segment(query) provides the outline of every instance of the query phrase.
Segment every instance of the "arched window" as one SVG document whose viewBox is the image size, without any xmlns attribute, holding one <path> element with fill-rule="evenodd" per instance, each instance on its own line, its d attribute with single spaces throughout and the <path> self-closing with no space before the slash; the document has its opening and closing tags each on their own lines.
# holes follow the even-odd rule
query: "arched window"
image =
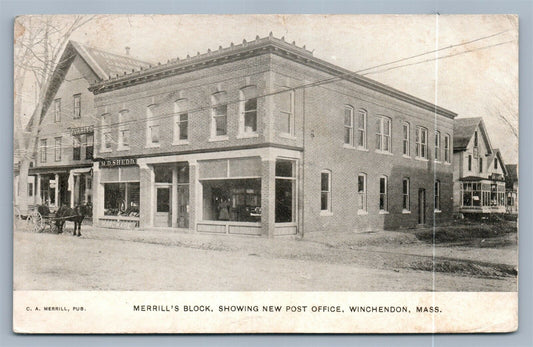
<svg viewBox="0 0 533 347">
<path fill-rule="evenodd" d="M 128 110 L 121 110 L 119 113 L 119 122 L 118 145 L 118 150 L 125 150 L 129 149 L 130 145 L 130 127 L 129 129 L 130 123 L 130 115 Z"/>
<path fill-rule="evenodd" d="M 247 86 L 240 89 L 240 109 L 239 130 L 239 134 L 244 135 L 254 134 L 257 133 L 257 126 L 258 122 L 257 117 L 257 90 L 256 86 Z"/>
<path fill-rule="evenodd" d="M 378 116 L 376 119 L 376 149 L 379 151 L 391 153 L 391 119 L 385 116 Z"/>
<path fill-rule="evenodd" d="M 221 92 L 214 93 L 211 97 L 212 111 L 211 134 L 211 138 L 214 139 L 227 136 L 227 96 L 225 91 L 219 91 Z"/>
<path fill-rule="evenodd" d="M 331 170 L 323 170 L 321 173 L 321 213 L 331 213 L 332 209 L 331 202 L 332 204 L 331 174 Z"/>
<path fill-rule="evenodd" d="M 434 156 L 434 160 L 436 161 L 440 161 L 441 157 L 440 153 L 441 145 L 441 135 L 439 131 L 435 131 L 435 137 Z"/>
<path fill-rule="evenodd" d="M 146 147 L 155 147 L 159 146 L 160 142 L 160 123 L 159 119 L 153 119 L 156 117 L 155 114 L 156 104 L 151 104 L 146 109 Z"/>
<path fill-rule="evenodd" d="M 345 105 L 344 110 L 344 144 L 350 146 L 354 146 L 354 138 L 353 134 L 354 122 L 354 112 L 353 107 L 349 106 L 350 105 Z"/>
<path fill-rule="evenodd" d="M 367 149 L 367 111 L 363 109 L 359 109 L 357 113 L 357 142 L 358 148 L 363 149 Z"/>
<path fill-rule="evenodd" d="M 428 144 L 428 129 L 420 126 L 417 126 L 416 133 L 416 151 L 415 156 L 418 158 L 427 159 L 428 157 L 428 152 L 427 148 Z"/>
<path fill-rule="evenodd" d="M 434 194 L 434 207 L 435 211 L 440 211 L 441 206 L 440 205 L 440 181 L 438 180 L 435 181 Z"/>
<path fill-rule="evenodd" d="M 275 122 L 276 122 L 276 131 L 281 134 L 290 135 L 294 135 L 294 90 L 289 87 L 281 87 L 280 91 L 274 95 L 274 101 L 279 113 L 277 114 Z"/>
<path fill-rule="evenodd" d="M 402 207 L 404 212 L 409 211 L 410 211 L 410 180 L 408 177 L 404 177 L 406 178 L 403 178 L 402 188 L 403 200 Z"/>
<path fill-rule="evenodd" d="M 103 152 L 110 151 L 111 149 L 112 143 L 111 126 L 110 128 L 111 122 L 111 114 L 107 113 L 101 116 L 101 120 L 100 125 L 101 129 L 100 134 L 101 134 L 100 141 L 100 150 Z"/>
<path fill-rule="evenodd" d="M 358 212 L 366 212 L 367 210 L 367 175 L 364 173 L 359 173 L 358 176 L 357 186 L 358 200 Z"/>
<path fill-rule="evenodd" d="M 410 156 L 410 124 L 407 122 L 403 122 L 402 125 L 402 134 L 403 154 L 405 156 Z"/>
<path fill-rule="evenodd" d="M 388 180 L 387 176 L 384 176 L 384 175 L 380 177 L 379 182 L 379 208 L 380 212 L 383 212 L 388 211 Z"/>
<path fill-rule="evenodd" d="M 188 103 L 188 99 L 180 99 L 174 102 L 174 119 L 173 144 L 184 144 L 188 143 L 189 137 L 189 124 Z"/>
</svg>

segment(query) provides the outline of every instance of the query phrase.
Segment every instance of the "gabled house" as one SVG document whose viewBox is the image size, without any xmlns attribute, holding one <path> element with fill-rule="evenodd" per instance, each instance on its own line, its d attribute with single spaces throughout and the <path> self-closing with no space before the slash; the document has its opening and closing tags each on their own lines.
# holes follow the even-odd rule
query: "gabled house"
<svg viewBox="0 0 533 347">
<path fill-rule="evenodd" d="M 454 211 L 465 214 L 494 213 L 504 213 L 506 209 L 505 178 L 507 172 L 500 151 L 492 146 L 482 117 L 474 118 L 460 118 L 455 120 L 453 148 L 454 154 Z"/>
<path fill-rule="evenodd" d="M 71 40 L 67 45 L 52 76 L 50 86 L 46 93 L 46 97 L 41 115 L 38 137 L 36 143 L 37 150 L 34 154 L 34 164 L 29 171 L 29 182 L 35 185 L 28 197 L 28 205 L 44 204 L 54 209 L 62 205 L 92 204 L 92 167 L 94 148 L 94 126 L 97 122 L 96 112 L 94 108 L 94 94 L 88 90 L 90 85 L 107 79 L 135 68 L 148 67 L 149 64 L 129 57 L 113 54 L 85 46 Z M 36 119 L 31 119 L 27 127 L 28 133 Z"/>
<path fill-rule="evenodd" d="M 506 182 L 507 204 L 507 212 L 510 213 L 514 213 L 514 214 L 518 213 L 518 168 L 517 164 L 509 164 L 505 166 L 507 171 Z"/>
</svg>

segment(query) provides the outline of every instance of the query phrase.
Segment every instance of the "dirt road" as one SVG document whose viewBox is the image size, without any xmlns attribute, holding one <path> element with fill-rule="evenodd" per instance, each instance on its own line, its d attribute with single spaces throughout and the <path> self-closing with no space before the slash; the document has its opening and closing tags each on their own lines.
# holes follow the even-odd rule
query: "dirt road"
<svg viewBox="0 0 533 347">
<path fill-rule="evenodd" d="M 76 238 L 69 235 L 41 234 L 22 232 L 14 232 L 14 289 L 19 290 L 205 290 L 251 291 L 262 290 L 285 291 L 516 291 L 516 277 L 489 273 L 473 276 L 428 271 L 427 267 L 433 260 L 423 253 L 428 253 L 427 247 L 416 243 L 382 249 L 376 245 L 335 247 L 314 241 L 299 241 L 288 239 L 277 239 L 273 240 L 252 238 L 179 234 L 166 232 L 122 231 L 89 228 L 85 230 L 82 238 Z"/>
</svg>

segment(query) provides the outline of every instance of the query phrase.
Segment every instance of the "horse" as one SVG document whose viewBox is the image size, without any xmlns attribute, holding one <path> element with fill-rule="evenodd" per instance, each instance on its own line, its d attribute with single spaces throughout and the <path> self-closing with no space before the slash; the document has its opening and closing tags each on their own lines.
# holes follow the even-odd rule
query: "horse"
<svg viewBox="0 0 533 347">
<path fill-rule="evenodd" d="M 87 213 L 88 206 L 84 205 L 77 205 L 74 209 L 64 205 L 57 210 L 55 215 L 56 221 L 56 226 L 58 230 L 58 234 L 63 232 L 63 227 L 66 221 L 70 221 L 74 223 L 74 227 L 73 236 L 81 236 L 81 224 Z"/>
</svg>

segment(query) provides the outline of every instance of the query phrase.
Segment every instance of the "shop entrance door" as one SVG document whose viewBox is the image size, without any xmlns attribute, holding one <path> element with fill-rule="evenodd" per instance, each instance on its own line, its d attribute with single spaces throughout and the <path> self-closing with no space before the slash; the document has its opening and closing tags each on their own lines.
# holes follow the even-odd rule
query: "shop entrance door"
<svg viewBox="0 0 533 347">
<path fill-rule="evenodd" d="M 418 224 L 425 224 L 426 222 L 426 194 L 425 189 L 420 188 L 418 192 Z"/>
<path fill-rule="evenodd" d="M 171 214 L 171 200 L 172 191 L 171 186 L 156 186 L 156 205 L 154 222 L 154 226 L 159 227 L 170 227 L 172 219 Z"/>
</svg>

